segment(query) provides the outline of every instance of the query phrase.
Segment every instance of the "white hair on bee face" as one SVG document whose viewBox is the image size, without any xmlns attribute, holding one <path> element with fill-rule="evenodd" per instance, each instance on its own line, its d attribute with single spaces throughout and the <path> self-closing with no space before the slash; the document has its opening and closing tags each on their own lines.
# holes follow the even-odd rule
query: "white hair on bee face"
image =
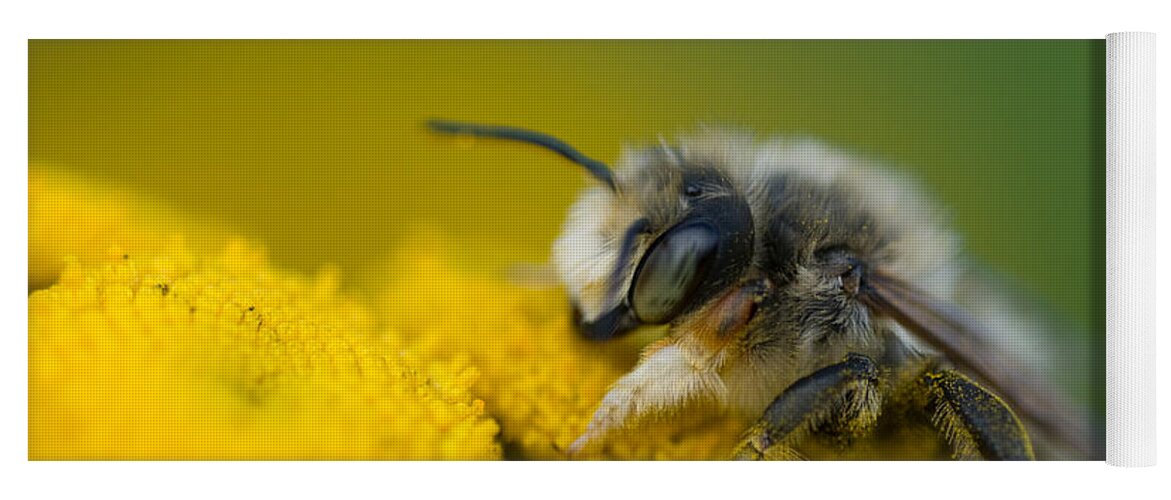
<svg viewBox="0 0 1171 500">
<path fill-rule="evenodd" d="M 616 304 L 607 303 L 615 298 L 607 296 L 607 281 L 613 273 L 620 251 L 621 239 L 609 230 L 615 196 L 613 192 L 600 187 L 588 189 L 570 209 L 561 235 L 553 245 L 552 256 L 558 273 L 570 296 L 580 308 L 583 319 L 590 322 Z"/>
</svg>

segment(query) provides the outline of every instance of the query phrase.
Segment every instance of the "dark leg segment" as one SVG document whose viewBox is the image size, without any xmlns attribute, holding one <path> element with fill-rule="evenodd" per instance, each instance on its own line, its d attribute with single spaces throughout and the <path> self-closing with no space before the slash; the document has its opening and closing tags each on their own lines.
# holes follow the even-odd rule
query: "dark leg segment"
<svg viewBox="0 0 1171 500">
<path fill-rule="evenodd" d="M 863 355 L 849 354 L 844 362 L 829 366 L 795 382 L 771 403 L 760 420 L 747 431 L 733 455 L 735 459 L 747 460 L 800 458 L 790 445 L 810 431 L 823 426 L 831 426 L 844 435 L 856 435 L 864 433 L 874 426 L 881 408 L 881 397 L 878 390 L 879 369 L 871 359 Z"/>
<path fill-rule="evenodd" d="M 962 374 L 950 370 L 938 371 L 928 371 L 921 379 L 929 394 L 929 409 L 933 423 L 951 445 L 956 457 L 962 459 L 1017 460 L 1035 460 L 1034 454 L 1027 434 L 1022 424 L 1002 400 Z"/>
</svg>

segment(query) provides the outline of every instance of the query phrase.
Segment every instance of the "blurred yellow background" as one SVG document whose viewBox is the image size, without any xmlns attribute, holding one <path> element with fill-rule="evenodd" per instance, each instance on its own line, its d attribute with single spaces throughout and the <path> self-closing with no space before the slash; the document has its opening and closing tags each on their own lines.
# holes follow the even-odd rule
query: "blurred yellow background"
<svg viewBox="0 0 1171 500">
<path fill-rule="evenodd" d="M 762 134 L 807 134 L 881 158 L 924 179 L 948 206 L 974 254 L 1039 296 L 1075 325 L 1084 342 L 1102 346 L 1104 326 L 1104 45 L 1101 40 L 1012 41 L 40 41 L 29 47 L 29 168 L 72 173 L 156 199 L 185 217 L 229 229 L 266 245 L 276 265 L 306 273 L 337 264 L 344 288 L 374 295 L 381 289 L 382 270 L 395 248 L 422 226 L 435 226 L 460 247 L 455 257 L 468 269 L 492 274 L 515 262 L 544 262 L 570 203 L 590 180 L 580 169 L 547 152 L 510 143 L 460 141 L 429 135 L 422 123 L 432 117 L 517 125 L 556 135 L 591 156 L 613 163 L 623 145 L 648 144 L 704 123 L 746 126 Z"/>
</svg>

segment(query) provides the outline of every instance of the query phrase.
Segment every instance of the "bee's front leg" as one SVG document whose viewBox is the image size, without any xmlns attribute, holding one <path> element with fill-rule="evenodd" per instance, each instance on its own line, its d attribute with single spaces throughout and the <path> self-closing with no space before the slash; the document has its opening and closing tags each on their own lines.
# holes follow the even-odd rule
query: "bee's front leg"
<svg viewBox="0 0 1171 500">
<path fill-rule="evenodd" d="M 769 405 L 761 419 L 746 432 L 733 457 L 740 460 L 785 459 L 800 458 L 790 445 L 814 429 L 827 424 L 847 434 L 862 434 L 874 426 L 881 410 L 881 395 L 878 389 L 879 369 L 873 360 L 861 354 L 850 354 L 843 362 L 821 369 L 791 385 Z"/>
<path fill-rule="evenodd" d="M 1035 460 L 1029 438 L 1022 424 L 1002 400 L 962 374 L 949 370 L 927 370 L 919 380 L 928 395 L 927 408 L 933 424 L 951 445 L 956 457 L 961 459 L 982 458 L 993 460 Z"/>
<path fill-rule="evenodd" d="M 568 450 L 570 456 L 579 455 L 589 444 L 603 440 L 612 430 L 624 427 L 650 414 L 670 412 L 693 400 L 709 399 L 719 402 L 725 398 L 726 389 L 718 374 L 719 361 L 711 358 L 718 358 L 686 342 L 675 339 L 666 339 L 650 349 L 634 370 L 618 380 L 608 392 L 593 415 L 584 433 L 572 443 Z"/>
</svg>

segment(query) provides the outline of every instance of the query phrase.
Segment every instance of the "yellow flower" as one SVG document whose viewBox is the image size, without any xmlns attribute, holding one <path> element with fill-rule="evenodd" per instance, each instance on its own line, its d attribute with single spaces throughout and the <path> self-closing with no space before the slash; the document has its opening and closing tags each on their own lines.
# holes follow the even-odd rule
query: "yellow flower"
<svg viewBox="0 0 1171 500">
<path fill-rule="evenodd" d="M 325 271 L 311 280 L 272 269 L 261 251 L 236 240 L 219 257 L 203 263 L 179 250 L 141 258 L 113 248 L 105 262 L 90 266 L 69 263 L 55 286 L 31 294 L 29 301 L 29 451 L 31 459 L 493 459 L 501 456 L 497 423 L 485 415 L 483 402 L 473 399 L 467 389 L 478 378 L 474 367 L 432 363 L 428 370 L 443 376 L 431 379 L 402 360 L 374 335 L 374 320 L 363 306 L 338 294 L 336 273 Z"/>
<path fill-rule="evenodd" d="M 339 291 L 336 269 L 308 277 L 274 268 L 259 247 L 232 239 L 210 252 L 216 234 L 137 198 L 61 175 L 30 171 L 30 288 L 42 288 L 29 296 L 29 447 L 31 459 L 562 459 L 610 385 L 632 367 L 646 338 L 632 337 L 609 343 L 586 342 L 575 332 L 564 293 L 556 288 L 534 289 L 461 270 L 426 236 L 401 252 L 375 309 Z M 614 436 L 587 458 L 644 459 L 726 459 L 745 424 L 731 417 L 686 411 Z"/>
<path fill-rule="evenodd" d="M 630 338 L 608 344 L 585 341 L 573 328 L 570 309 L 563 291 L 554 288 L 539 290 L 456 270 L 444 256 L 444 246 L 426 235 L 416 247 L 404 249 L 392 267 L 390 284 L 382 303 L 389 336 L 403 338 L 410 357 L 435 364 L 447 359 L 471 363 L 483 372 L 472 388 L 474 394 L 486 402 L 488 413 L 500 421 L 507 457 L 523 459 L 566 459 L 564 451 L 584 430 L 593 411 L 611 384 L 633 367 L 644 339 Z M 604 448 L 585 458 L 636 459 L 727 459 L 746 424 L 738 419 L 697 411 L 686 411 L 633 427 L 630 432 L 611 437 Z"/>
</svg>

